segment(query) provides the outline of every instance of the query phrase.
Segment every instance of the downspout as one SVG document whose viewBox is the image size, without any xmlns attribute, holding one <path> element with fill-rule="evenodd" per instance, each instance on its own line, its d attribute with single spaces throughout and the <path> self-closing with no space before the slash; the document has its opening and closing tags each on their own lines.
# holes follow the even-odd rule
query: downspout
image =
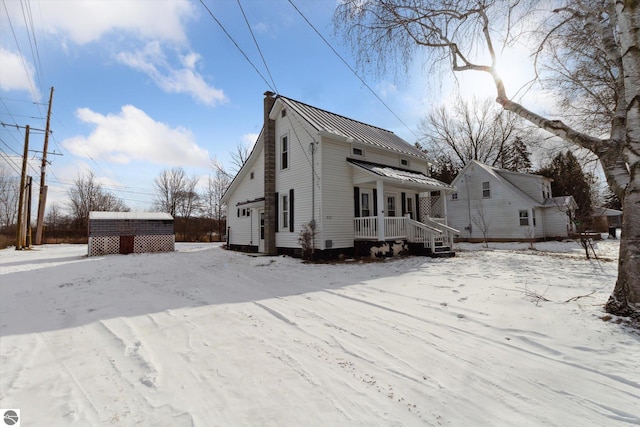
<svg viewBox="0 0 640 427">
<path fill-rule="evenodd" d="M 312 181 L 311 179 L 312 187 L 312 216 L 310 224 L 311 229 L 312 233 L 312 255 L 314 254 L 315 248 L 315 230 L 316 226 L 315 219 L 315 140 L 310 145 L 311 154 L 312 172 Z"/>
<path fill-rule="evenodd" d="M 468 226 L 467 228 L 469 232 L 469 238 L 471 241 L 472 237 L 472 226 L 471 221 L 472 223 L 471 217 L 470 198 L 471 196 L 469 190 L 468 181 L 468 177 L 465 173 L 464 177 L 465 179 L 465 185 L 467 193 L 467 197 L 468 217 Z"/>
</svg>

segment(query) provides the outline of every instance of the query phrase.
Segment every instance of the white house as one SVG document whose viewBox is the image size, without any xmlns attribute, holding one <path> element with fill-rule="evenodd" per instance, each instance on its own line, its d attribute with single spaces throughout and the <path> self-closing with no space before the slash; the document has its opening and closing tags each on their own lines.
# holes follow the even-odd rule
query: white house
<svg viewBox="0 0 640 427">
<path fill-rule="evenodd" d="M 423 152 L 389 131 L 344 117 L 267 91 L 264 100 L 264 126 L 248 159 L 232 182 L 222 200 L 227 206 L 228 245 L 231 249 L 270 254 L 285 253 L 296 255 L 301 253 L 300 232 L 305 224 L 314 225 L 312 245 L 315 257 L 376 253 L 388 255 L 398 251 L 415 250 L 430 254 L 452 255 L 451 247 L 455 230 L 446 225 L 446 197 L 439 196 L 453 192 L 454 187 L 428 177 L 429 161 Z"/>
<path fill-rule="evenodd" d="M 458 190 L 449 195 L 448 221 L 451 226 L 462 231 L 459 236 L 460 240 L 479 241 L 483 240 L 500 241 L 511 241 L 568 237 L 575 230 L 568 213 L 574 213 L 577 206 L 573 196 L 552 197 L 551 186 L 552 179 L 538 175 L 514 172 L 492 167 L 474 160 L 468 163 L 451 183 Z"/>
</svg>

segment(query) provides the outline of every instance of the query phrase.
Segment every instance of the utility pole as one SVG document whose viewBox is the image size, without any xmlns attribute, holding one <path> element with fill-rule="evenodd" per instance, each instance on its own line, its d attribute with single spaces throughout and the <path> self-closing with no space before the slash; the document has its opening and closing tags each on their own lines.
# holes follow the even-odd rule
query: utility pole
<svg viewBox="0 0 640 427">
<path fill-rule="evenodd" d="M 25 128 L 25 138 L 23 160 L 21 176 L 20 187 L 18 211 L 18 215 L 16 231 L 16 242 L 15 249 L 20 251 L 23 247 L 23 224 L 24 202 L 24 195 L 27 166 L 28 153 L 29 135 L 30 128 L 28 124 Z"/>
<path fill-rule="evenodd" d="M 47 160 L 48 141 L 50 130 L 50 121 L 54 88 L 55 87 L 51 87 L 45 131 L 43 154 L 41 168 L 41 175 L 39 193 L 39 199 L 37 217 L 36 235 L 35 240 L 35 245 L 42 245 L 43 226 L 46 203 L 47 191 L 48 188 L 45 184 L 45 171 Z"/>
</svg>

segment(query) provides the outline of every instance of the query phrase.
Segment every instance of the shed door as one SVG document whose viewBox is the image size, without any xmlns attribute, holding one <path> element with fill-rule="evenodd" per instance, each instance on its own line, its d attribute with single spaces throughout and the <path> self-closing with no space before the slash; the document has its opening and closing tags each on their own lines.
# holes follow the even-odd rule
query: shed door
<svg viewBox="0 0 640 427">
<path fill-rule="evenodd" d="M 120 236 L 120 240 L 119 253 L 122 254 L 129 254 L 134 252 L 134 236 Z"/>
</svg>

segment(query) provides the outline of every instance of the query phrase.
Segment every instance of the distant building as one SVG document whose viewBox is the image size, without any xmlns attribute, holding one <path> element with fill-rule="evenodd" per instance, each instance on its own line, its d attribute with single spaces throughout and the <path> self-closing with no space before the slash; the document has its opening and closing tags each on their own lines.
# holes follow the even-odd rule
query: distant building
<svg viewBox="0 0 640 427">
<path fill-rule="evenodd" d="M 155 252 L 171 252 L 175 250 L 174 220 L 170 214 L 155 212 L 90 212 L 88 231 L 88 256 L 94 256 L 110 254 L 121 254 Z"/>
<path fill-rule="evenodd" d="M 491 241 L 520 241 L 538 239 L 565 238 L 576 231 L 569 215 L 574 217 L 577 205 L 572 195 L 554 197 L 551 192 L 552 179 L 539 175 L 514 172 L 489 166 L 480 162 L 473 160 L 464 167 L 451 183 L 458 190 L 450 195 L 448 217 L 451 226 L 460 230 L 459 239 L 470 241 L 481 241 L 485 238 Z"/>
</svg>

